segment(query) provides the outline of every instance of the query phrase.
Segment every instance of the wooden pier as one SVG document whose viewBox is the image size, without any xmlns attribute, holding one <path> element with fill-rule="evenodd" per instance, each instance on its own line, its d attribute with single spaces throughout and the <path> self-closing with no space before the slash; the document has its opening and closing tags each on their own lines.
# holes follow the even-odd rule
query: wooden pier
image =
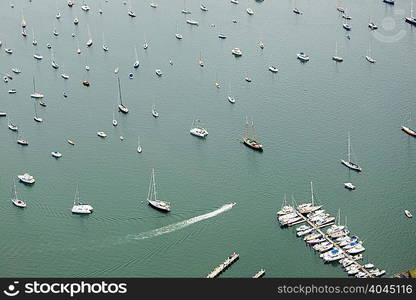
<svg viewBox="0 0 416 300">
<path fill-rule="evenodd" d="M 265 270 L 263 269 L 259 270 L 252 278 L 262 278 L 265 274 Z"/>
<path fill-rule="evenodd" d="M 230 266 L 237 260 L 239 259 L 239 255 L 235 252 L 227 258 L 223 263 L 218 266 L 212 271 L 207 275 L 207 278 L 214 278 L 216 277 L 224 271 Z"/>
</svg>

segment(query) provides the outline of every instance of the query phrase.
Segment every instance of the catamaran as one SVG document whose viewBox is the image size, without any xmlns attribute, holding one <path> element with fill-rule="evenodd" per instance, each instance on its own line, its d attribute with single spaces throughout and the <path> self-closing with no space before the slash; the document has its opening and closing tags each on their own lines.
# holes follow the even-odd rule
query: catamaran
<svg viewBox="0 0 416 300">
<path fill-rule="evenodd" d="M 350 137 L 350 133 L 348 133 L 348 152 L 347 161 L 343 160 L 341 160 L 341 163 L 345 165 L 347 167 L 355 171 L 360 172 L 362 171 L 362 169 L 359 165 L 352 162 L 351 161 L 351 148 Z"/>
<path fill-rule="evenodd" d="M 120 112 L 125 113 L 125 114 L 129 112 L 128 108 L 122 103 L 122 97 L 120 81 L 119 77 L 117 77 L 118 81 L 119 94 L 120 104 L 118 104 L 118 108 Z"/>
<path fill-rule="evenodd" d="M 71 210 L 72 213 L 75 214 L 91 214 L 93 211 L 93 207 L 90 205 L 81 203 L 80 200 L 78 188 L 78 185 L 77 187 L 74 199 L 73 206 Z"/>
<path fill-rule="evenodd" d="M 27 206 L 25 202 L 19 199 L 18 199 L 16 186 L 15 181 L 13 178 L 13 184 L 12 195 L 11 200 L 14 205 L 20 208 L 25 208 Z"/>
<path fill-rule="evenodd" d="M 263 145 L 257 141 L 255 140 L 254 133 L 254 123 L 252 119 L 251 126 L 252 131 L 252 135 L 250 138 L 248 135 L 249 126 L 247 118 L 246 119 L 246 133 L 245 137 L 242 138 L 243 143 L 250 148 L 251 148 L 258 151 L 263 151 Z"/>
<path fill-rule="evenodd" d="M 170 210 L 170 203 L 163 201 L 157 199 L 156 184 L 155 180 L 154 169 L 152 169 L 152 172 L 149 187 L 147 198 L 147 200 L 150 206 L 161 211 L 165 212 L 169 212 Z"/>
<path fill-rule="evenodd" d="M 193 120 L 192 127 L 190 131 L 190 135 L 191 134 L 198 137 L 204 138 L 208 135 L 208 131 L 200 125 L 200 121 L 198 118 L 197 120 Z"/>
</svg>

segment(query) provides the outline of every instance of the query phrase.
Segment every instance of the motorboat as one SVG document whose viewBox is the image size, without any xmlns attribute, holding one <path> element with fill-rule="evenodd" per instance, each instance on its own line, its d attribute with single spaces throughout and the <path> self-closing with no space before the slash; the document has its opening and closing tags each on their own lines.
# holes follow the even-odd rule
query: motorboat
<svg viewBox="0 0 416 300">
<path fill-rule="evenodd" d="M 387 4 L 394 5 L 395 4 L 395 0 L 383 0 L 383 2 Z"/>
<path fill-rule="evenodd" d="M 51 63 L 51 64 L 54 69 L 58 69 L 60 67 L 53 59 Z"/>
<path fill-rule="evenodd" d="M 412 218 L 412 215 L 410 211 L 408 210 L 404 210 L 405 215 L 409 218 Z"/>
<path fill-rule="evenodd" d="M 157 76 L 161 77 L 163 74 L 161 70 L 160 69 L 156 69 L 155 73 L 156 73 Z"/>
<path fill-rule="evenodd" d="M 222 34 L 218 34 L 218 38 L 222 39 L 226 39 L 228 37 L 226 35 Z"/>
<path fill-rule="evenodd" d="M 227 97 L 227 98 L 230 103 L 234 104 L 236 101 L 234 97 L 230 96 Z"/>
<path fill-rule="evenodd" d="M 261 40 L 258 44 L 261 49 L 264 49 L 264 44 Z"/>
<path fill-rule="evenodd" d="M 4 117 L 8 115 L 6 114 L 8 113 L 0 111 L 0 117 Z"/>
<path fill-rule="evenodd" d="M 11 89 L 7 91 L 9 92 L 7 93 L 12 94 L 16 94 L 17 91 L 15 89 Z"/>
<path fill-rule="evenodd" d="M 91 47 L 93 43 L 92 39 L 90 38 L 87 42 L 87 44 L 86 42 L 87 47 Z"/>
<path fill-rule="evenodd" d="M 354 247 L 347 250 L 345 251 L 349 254 L 357 254 L 362 252 L 366 250 L 365 247 L 360 244 L 359 244 Z"/>
<path fill-rule="evenodd" d="M 239 4 L 239 1 L 237 0 L 231 0 L 230 2 L 233 4 Z"/>
<path fill-rule="evenodd" d="M 8 126 L 8 128 L 12 131 L 13 131 L 17 132 L 18 130 L 18 126 L 14 125 L 13 123 L 9 121 Z"/>
<path fill-rule="evenodd" d="M 311 228 L 310 226 L 303 224 L 305 225 L 302 225 L 297 228 L 296 229 L 297 232 L 303 231 L 307 230 Z"/>
<path fill-rule="evenodd" d="M 52 151 L 51 154 L 53 157 L 58 158 L 62 157 L 62 153 L 61 153 L 58 151 Z"/>
<path fill-rule="evenodd" d="M 13 52 L 14 51 L 10 48 L 5 48 L 4 51 L 8 54 L 12 54 Z"/>
<path fill-rule="evenodd" d="M 75 145 L 75 142 L 72 140 L 68 139 L 67 142 L 71 145 Z"/>
<path fill-rule="evenodd" d="M 18 68 L 15 67 L 11 69 L 13 73 L 18 74 L 22 73 L 20 72 L 22 71 Z"/>
<path fill-rule="evenodd" d="M 90 86 L 90 82 L 85 80 L 81 82 L 83 83 L 82 84 L 85 86 Z"/>
<path fill-rule="evenodd" d="M 414 137 L 416 137 L 416 130 L 413 129 L 405 126 L 401 126 L 401 130 Z"/>
<path fill-rule="evenodd" d="M 372 63 L 376 63 L 376 60 L 370 56 L 368 55 L 365 56 L 365 57 L 368 62 Z"/>
<path fill-rule="evenodd" d="M 246 10 L 247 14 L 252 15 L 254 15 L 254 10 L 250 8 L 247 8 Z"/>
<path fill-rule="evenodd" d="M 38 60 L 42 60 L 43 58 L 43 56 L 39 54 L 34 54 L 33 57 Z"/>
<path fill-rule="evenodd" d="M 195 20 L 191 19 L 187 19 L 186 22 L 187 23 L 191 25 L 195 25 L 198 26 L 199 24 L 199 22 Z"/>
<path fill-rule="evenodd" d="M 183 38 L 182 34 L 178 33 L 177 34 L 176 32 L 175 37 L 180 40 Z"/>
<path fill-rule="evenodd" d="M 78 18 L 74 18 L 73 22 L 76 26 L 79 22 L 79 19 Z"/>
<path fill-rule="evenodd" d="M 351 25 L 350 25 L 347 23 L 343 23 L 343 27 L 345 30 L 350 31 L 352 29 Z"/>
<path fill-rule="evenodd" d="M 18 139 L 17 142 L 19 144 L 25 146 L 29 145 L 27 141 L 27 140 L 22 139 Z"/>
<path fill-rule="evenodd" d="M 87 5 L 85 4 L 81 6 L 81 9 L 85 11 L 86 12 L 88 12 L 90 9 L 91 8 Z"/>
<path fill-rule="evenodd" d="M 249 77 L 245 77 L 245 81 L 250 82 L 252 82 L 252 79 Z"/>
<path fill-rule="evenodd" d="M 293 11 L 295 14 L 299 14 L 299 15 L 303 13 L 297 8 L 294 8 Z"/>
<path fill-rule="evenodd" d="M 301 52 L 297 54 L 297 58 L 301 61 L 304 62 L 309 61 L 310 57 L 309 59 L 309 55 L 308 57 L 304 52 Z"/>
<path fill-rule="evenodd" d="M 344 183 L 344 187 L 347 189 L 351 190 L 355 190 L 356 189 L 356 185 L 355 187 L 351 182 L 346 182 L 348 183 Z"/>
<path fill-rule="evenodd" d="M 345 255 L 337 249 L 336 249 L 323 253 L 325 254 L 321 254 L 321 256 L 325 262 L 330 262 L 339 260 L 345 257 Z"/>
<path fill-rule="evenodd" d="M 27 184 L 34 184 L 35 182 L 35 178 L 31 175 L 27 173 L 23 173 L 25 174 L 19 175 L 17 176 L 20 181 Z"/>
<path fill-rule="evenodd" d="M 156 3 L 152 3 L 151 2 L 150 7 L 155 8 L 157 8 L 158 5 Z"/>
<path fill-rule="evenodd" d="M 130 17 L 136 17 L 136 15 L 134 11 L 130 10 L 129 9 L 128 14 Z"/>
<path fill-rule="evenodd" d="M 97 134 L 98 136 L 103 138 L 107 137 L 106 133 L 101 131 L 97 132 Z"/>
<path fill-rule="evenodd" d="M 270 66 L 269 68 L 269 72 L 270 71 L 273 73 L 277 73 L 278 72 L 278 68 L 274 66 Z"/>
<path fill-rule="evenodd" d="M 69 79 L 69 75 L 63 73 L 62 72 L 61 77 L 65 79 Z"/>
<path fill-rule="evenodd" d="M 233 48 L 231 52 L 232 52 L 233 55 L 238 57 L 241 56 L 242 56 L 242 51 L 238 48 Z"/>
<path fill-rule="evenodd" d="M 368 26 L 371 30 L 375 30 L 379 28 L 378 27 L 375 23 L 371 22 L 371 24 L 370 22 Z"/>
<path fill-rule="evenodd" d="M 201 10 L 206 12 L 207 10 L 208 12 L 208 8 L 203 4 L 201 4 L 200 7 Z"/>
<path fill-rule="evenodd" d="M 158 116 L 159 118 L 159 114 L 156 109 L 154 105 L 152 108 L 152 113 L 153 117 L 157 118 Z"/>
</svg>

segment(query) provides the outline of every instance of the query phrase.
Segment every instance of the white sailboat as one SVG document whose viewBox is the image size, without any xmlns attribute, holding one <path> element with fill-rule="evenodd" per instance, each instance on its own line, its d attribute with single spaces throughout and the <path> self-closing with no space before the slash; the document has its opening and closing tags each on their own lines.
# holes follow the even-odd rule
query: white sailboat
<svg viewBox="0 0 416 300">
<path fill-rule="evenodd" d="M 138 153 L 142 153 L 142 148 L 140 144 L 140 138 L 138 135 L 138 142 L 137 151 Z"/>
<path fill-rule="evenodd" d="M 200 121 L 198 118 L 197 120 L 193 120 L 192 127 L 190 130 L 190 134 L 191 134 L 198 137 L 203 138 L 204 138 L 208 135 L 208 131 L 200 125 Z"/>
<path fill-rule="evenodd" d="M 118 104 L 118 108 L 120 112 L 125 113 L 125 114 L 129 112 L 128 108 L 122 103 L 122 99 L 121 86 L 119 77 L 117 77 L 118 81 L 119 94 L 120 104 Z"/>
<path fill-rule="evenodd" d="M 112 122 L 113 126 L 117 126 L 118 124 L 117 120 L 115 119 L 115 115 L 113 110 L 113 118 Z"/>
<path fill-rule="evenodd" d="M 32 41 L 32 45 L 36 46 L 38 43 L 35 37 L 34 29 L 32 27 L 32 38 L 33 36 Z"/>
<path fill-rule="evenodd" d="M 140 64 L 139 63 L 137 51 L 137 48 L 136 47 L 134 48 L 135 52 L 135 61 L 133 66 L 135 69 L 139 67 Z"/>
<path fill-rule="evenodd" d="M 343 61 L 343 57 L 339 56 L 338 55 L 338 49 L 337 44 L 336 42 L 335 51 L 335 55 L 331 58 L 336 62 L 341 62 Z"/>
<path fill-rule="evenodd" d="M 175 37 L 180 40 L 183 38 L 182 34 L 180 34 L 178 28 L 178 23 L 176 26 L 176 32 Z"/>
<path fill-rule="evenodd" d="M 87 28 L 88 34 L 89 40 L 88 38 L 87 44 L 86 42 L 87 47 L 91 47 L 93 45 L 93 41 L 91 37 L 89 25 L 87 23 Z"/>
<path fill-rule="evenodd" d="M 371 41 L 369 44 L 368 52 L 367 50 L 367 55 L 365 57 L 367 61 L 371 63 L 375 63 L 376 61 L 373 57 L 372 59 L 371 52 Z"/>
<path fill-rule="evenodd" d="M 25 208 L 27 206 L 25 202 L 19 199 L 18 199 L 16 186 L 15 181 L 13 178 L 13 184 L 12 195 L 11 200 L 14 205 L 20 208 Z"/>
<path fill-rule="evenodd" d="M 35 82 L 35 78 L 33 75 L 33 92 L 30 96 L 32 97 L 30 98 L 39 99 L 40 99 L 44 97 L 44 95 L 40 93 L 36 92 Z"/>
<path fill-rule="evenodd" d="M 102 40 L 103 38 L 103 43 L 102 47 L 105 52 L 109 51 L 109 48 L 106 43 L 105 40 L 104 31 L 103 33 L 102 36 L 103 34 Z"/>
<path fill-rule="evenodd" d="M 149 187 L 147 198 L 149 205 L 156 209 L 157 209 L 164 212 L 169 212 L 170 210 L 170 203 L 163 201 L 157 199 L 156 185 L 154 173 L 154 169 L 152 169 L 152 172 Z"/>
<path fill-rule="evenodd" d="M 415 137 L 416 137 L 416 130 L 406 126 L 401 126 L 402 131 L 403 131 L 409 135 Z M 408 118 L 407 122 L 408 124 L 411 120 L 411 111 L 409 114 L 409 120 Z"/>
<path fill-rule="evenodd" d="M 157 110 L 156 109 L 155 103 L 152 108 L 152 114 L 155 118 L 159 117 L 159 114 Z"/>
<path fill-rule="evenodd" d="M 228 94 L 227 98 L 230 103 L 234 104 L 236 100 L 235 99 L 232 95 L 231 97 L 231 84 L 229 82 L 228 92 Z"/>
<path fill-rule="evenodd" d="M 351 147 L 350 138 L 350 134 L 348 131 L 348 150 L 347 161 L 343 160 L 341 160 L 341 163 L 345 165 L 347 167 L 358 172 L 361 172 L 362 170 L 362 169 L 359 165 L 352 162 L 351 161 Z"/>
<path fill-rule="evenodd" d="M 39 117 L 38 118 L 36 106 L 37 104 L 35 100 L 34 102 L 34 111 L 35 115 L 34 116 L 34 120 L 39 123 L 43 122 L 43 119 Z"/>
<path fill-rule="evenodd" d="M 56 62 L 55 60 L 53 48 L 52 51 L 51 64 L 54 69 L 58 69 L 59 67 L 59 66 Z"/>
</svg>

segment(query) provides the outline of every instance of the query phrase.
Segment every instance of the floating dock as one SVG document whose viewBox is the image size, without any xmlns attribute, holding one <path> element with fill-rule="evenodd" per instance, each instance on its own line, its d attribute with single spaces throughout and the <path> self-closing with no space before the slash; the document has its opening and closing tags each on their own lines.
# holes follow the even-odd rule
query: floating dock
<svg viewBox="0 0 416 300">
<path fill-rule="evenodd" d="M 239 255 L 235 252 L 229 256 L 223 263 L 218 266 L 211 272 L 207 275 L 207 278 L 214 278 L 218 276 L 229 267 L 237 260 L 239 259 Z"/>
<path fill-rule="evenodd" d="M 263 269 L 262 269 L 256 273 L 252 278 L 262 278 L 265 274 L 265 270 Z"/>
</svg>

